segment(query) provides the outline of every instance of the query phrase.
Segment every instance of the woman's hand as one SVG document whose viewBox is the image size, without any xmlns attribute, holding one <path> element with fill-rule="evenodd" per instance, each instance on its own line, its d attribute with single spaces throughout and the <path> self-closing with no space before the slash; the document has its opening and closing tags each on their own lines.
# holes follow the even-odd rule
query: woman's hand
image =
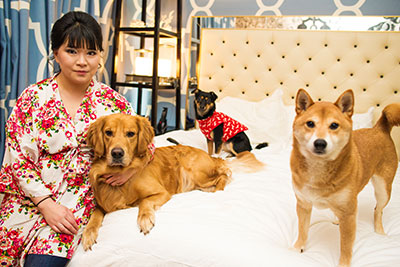
<svg viewBox="0 0 400 267">
<path fill-rule="evenodd" d="M 102 176 L 106 179 L 106 183 L 112 186 L 120 186 L 124 184 L 130 179 L 133 174 L 133 172 L 132 170 L 128 170 L 122 173 L 108 174 L 106 174 Z"/>
<path fill-rule="evenodd" d="M 71 210 L 64 206 L 56 203 L 55 201 L 49 198 L 42 201 L 44 202 L 39 203 L 38 208 L 41 213 L 45 219 L 48 225 L 56 232 L 65 234 L 76 235 L 78 232 L 79 227 Z M 34 201 L 38 198 L 31 200 L 35 203 L 38 203 L 38 201 Z"/>
</svg>

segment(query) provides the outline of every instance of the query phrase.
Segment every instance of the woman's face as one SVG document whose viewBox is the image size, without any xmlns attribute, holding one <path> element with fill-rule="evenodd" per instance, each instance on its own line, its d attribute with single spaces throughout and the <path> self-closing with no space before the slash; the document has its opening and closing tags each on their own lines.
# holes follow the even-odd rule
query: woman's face
<svg viewBox="0 0 400 267">
<path fill-rule="evenodd" d="M 92 78 L 95 74 L 98 68 L 100 61 L 100 50 L 93 50 L 85 48 L 73 48 L 68 46 L 68 42 L 66 42 L 60 46 L 58 50 L 54 51 L 54 55 L 56 62 L 60 65 L 61 73 L 58 75 L 62 75 L 64 79 L 74 84 L 79 85 L 84 85 L 88 86 Z"/>
</svg>

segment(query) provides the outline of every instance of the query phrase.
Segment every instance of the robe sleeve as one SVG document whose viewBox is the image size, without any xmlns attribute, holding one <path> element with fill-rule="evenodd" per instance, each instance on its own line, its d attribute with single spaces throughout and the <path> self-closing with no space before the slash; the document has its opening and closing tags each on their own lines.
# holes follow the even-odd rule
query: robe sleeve
<svg viewBox="0 0 400 267">
<path fill-rule="evenodd" d="M 40 167 L 38 165 L 40 152 L 37 143 L 38 139 L 35 128 L 33 119 L 33 115 L 35 107 L 35 95 L 34 90 L 25 90 L 18 99 L 16 104 L 6 124 L 6 135 L 5 150 L 3 164 L 0 176 L 0 192 L 6 193 L 17 194 L 23 197 L 37 197 L 52 194 L 51 190 L 46 187 L 41 177 Z"/>
</svg>

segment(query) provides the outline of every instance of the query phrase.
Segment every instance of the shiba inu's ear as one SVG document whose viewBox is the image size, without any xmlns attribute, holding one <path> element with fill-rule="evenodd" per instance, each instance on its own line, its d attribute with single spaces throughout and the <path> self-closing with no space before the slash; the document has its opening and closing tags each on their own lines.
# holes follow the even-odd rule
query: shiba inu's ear
<svg viewBox="0 0 400 267">
<path fill-rule="evenodd" d="M 310 106 L 314 104 L 314 102 L 309 94 L 303 89 L 299 89 L 297 93 L 296 100 L 296 106 L 295 108 L 296 114 L 300 114 L 301 113 L 310 107 Z"/>
<path fill-rule="evenodd" d="M 339 107 L 342 112 L 346 114 L 350 117 L 353 115 L 354 107 L 354 94 L 352 90 L 350 89 L 341 94 L 335 103 L 335 105 Z"/>
</svg>

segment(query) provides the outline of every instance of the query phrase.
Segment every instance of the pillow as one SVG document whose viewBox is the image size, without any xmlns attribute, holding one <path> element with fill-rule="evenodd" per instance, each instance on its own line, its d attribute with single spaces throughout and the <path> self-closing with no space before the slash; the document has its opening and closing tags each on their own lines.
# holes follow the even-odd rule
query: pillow
<svg viewBox="0 0 400 267">
<path fill-rule="evenodd" d="M 247 126 L 249 130 L 246 132 L 252 144 L 257 144 L 268 141 L 269 145 L 282 147 L 287 145 L 291 138 L 290 133 L 290 129 L 288 119 L 288 115 L 282 100 L 283 93 L 281 89 L 277 89 L 270 97 L 258 102 L 253 102 L 233 97 L 225 97 L 215 104 L 217 111 L 222 112 Z"/>
<path fill-rule="evenodd" d="M 374 110 L 375 108 L 374 107 L 370 107 L 367 112 L 363 113 L 357 113 L 352 116 L 353 124 L 353 128 L 354 130 L 362 128 L 369 128 L 373 127 Z"/>
</svg>

